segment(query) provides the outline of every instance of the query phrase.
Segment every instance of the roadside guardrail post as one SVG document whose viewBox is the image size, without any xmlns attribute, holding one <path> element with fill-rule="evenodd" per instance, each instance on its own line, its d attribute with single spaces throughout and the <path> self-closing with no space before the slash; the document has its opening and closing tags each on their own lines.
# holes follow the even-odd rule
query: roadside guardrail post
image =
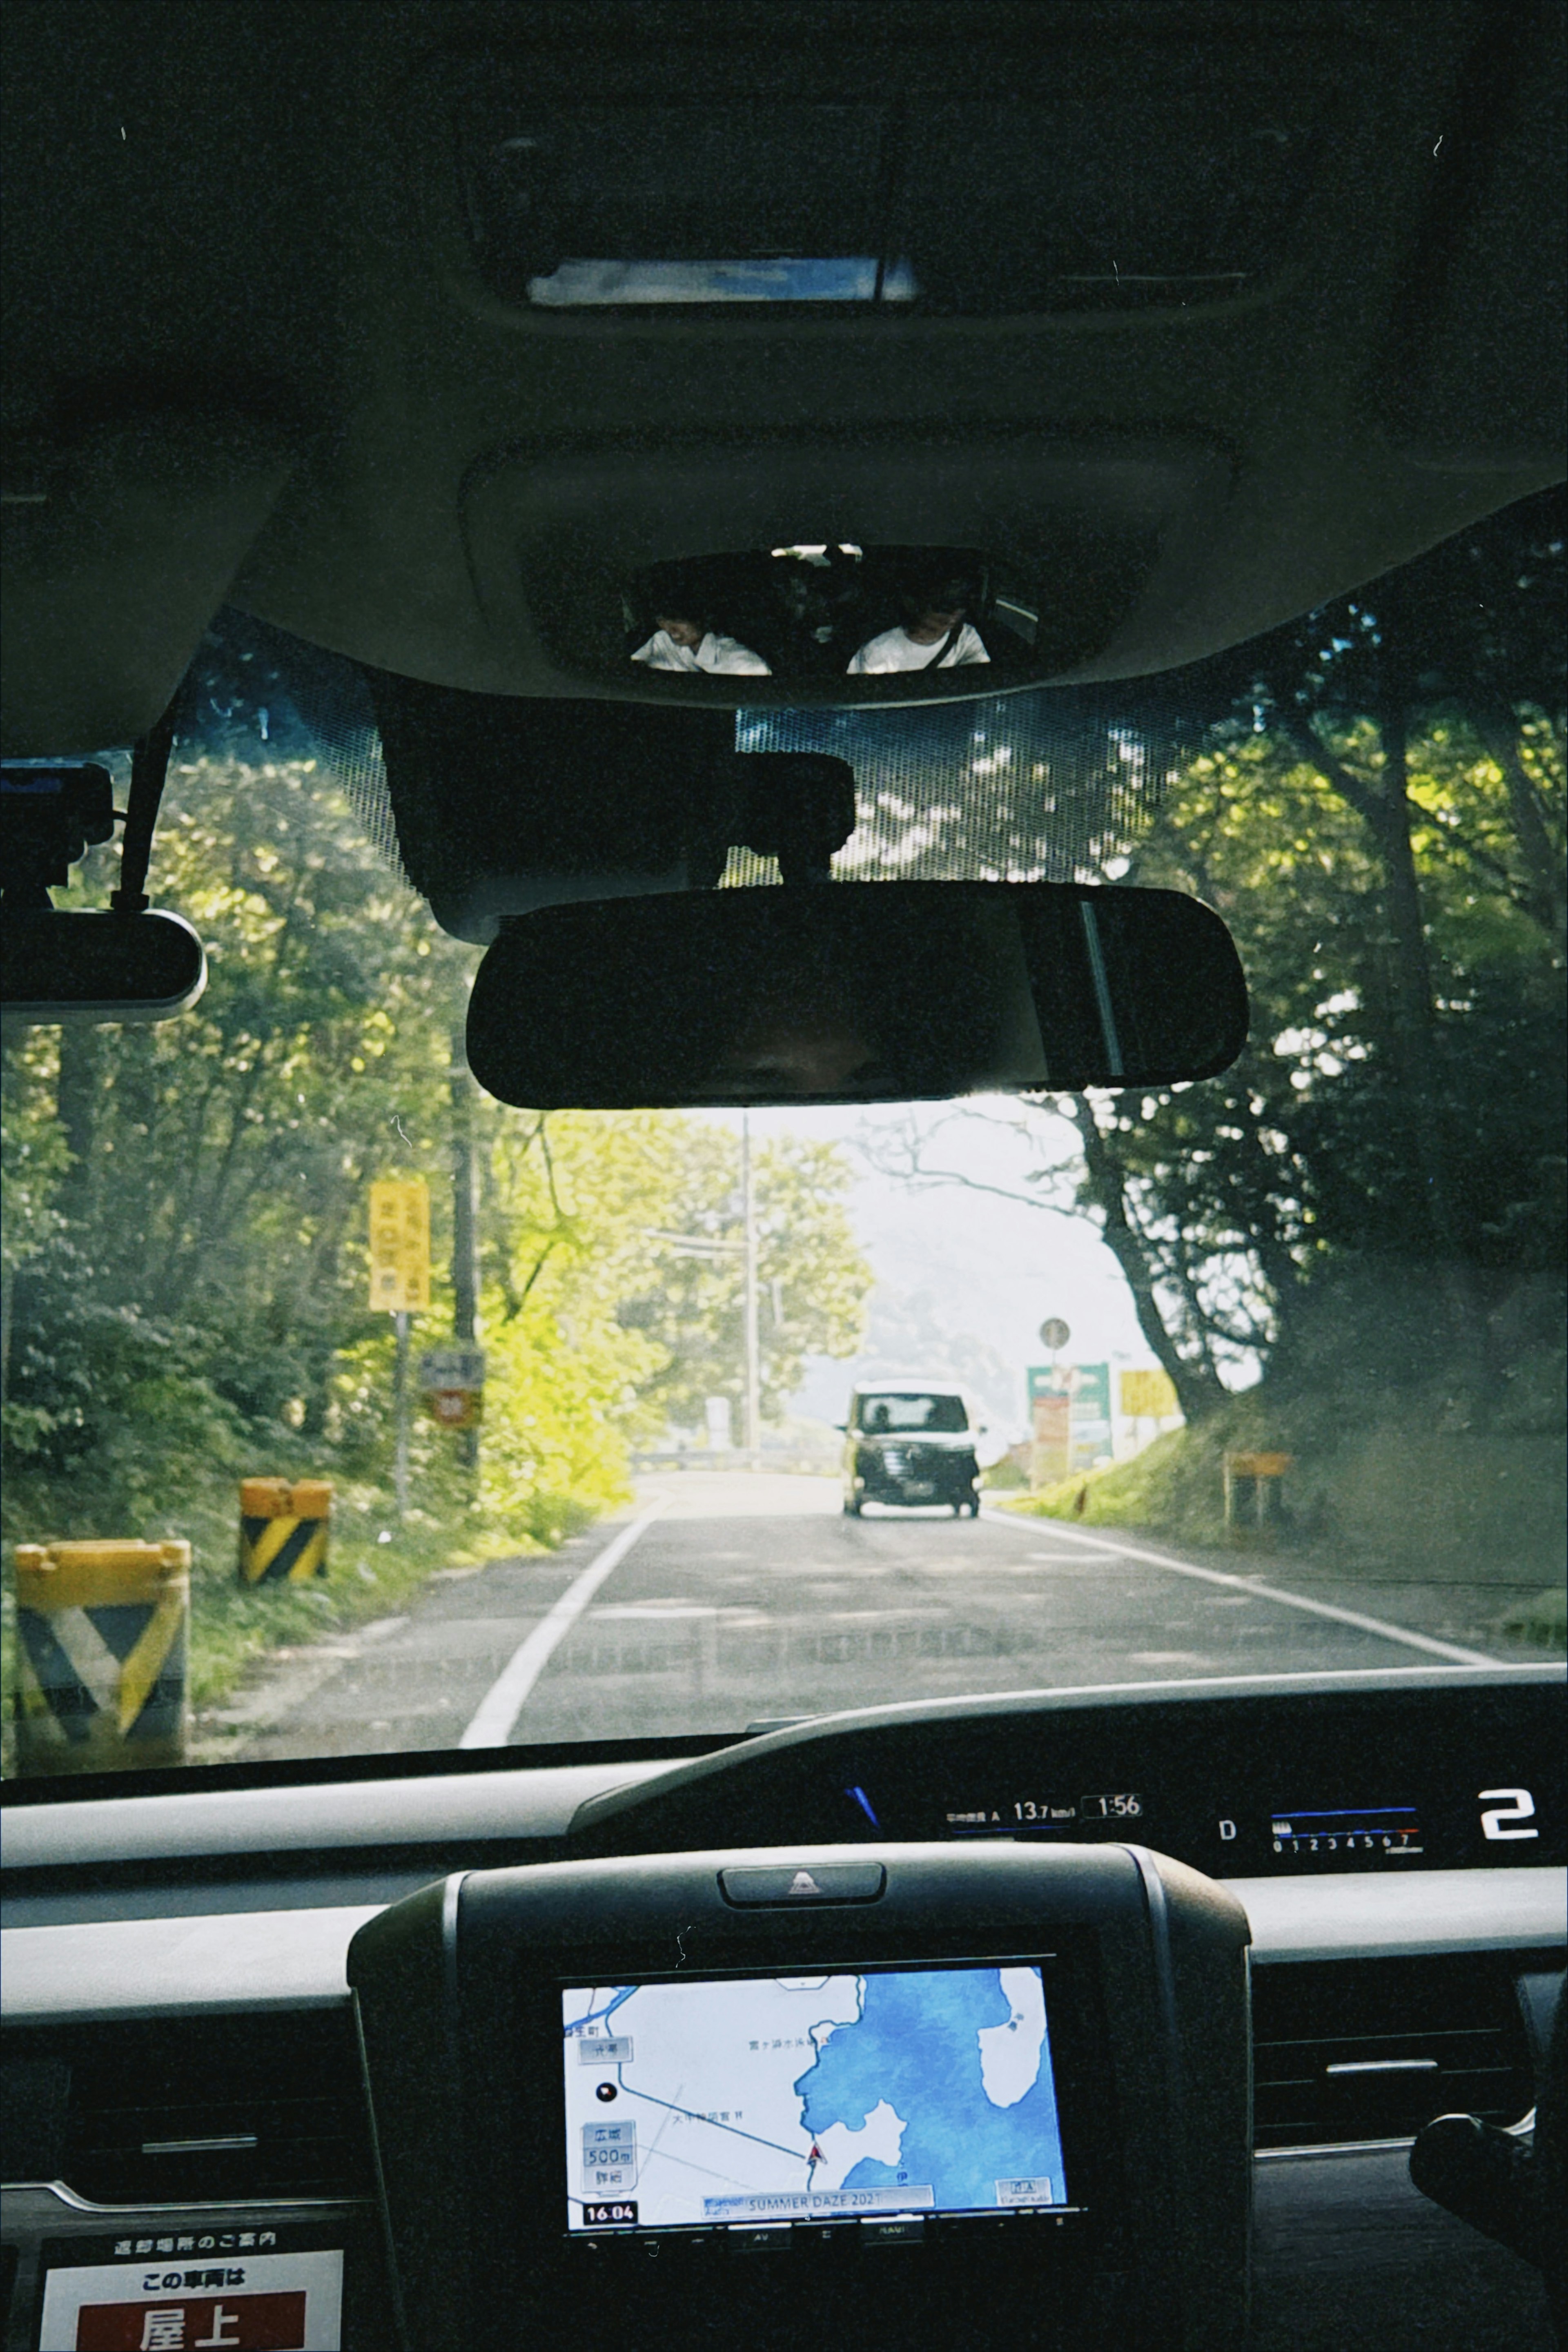
<svg viewBox="0 0 1568 2352">
<path fill-rule="evenodd" d="M 1224 1457 L 1225 1522 L 1227 1533 L 1237 1538 L 1245 1533 L 1274 1533 L 1285 1522 L 1283 1480 L 1293 1465 L 1293 1457 L 1283 1452 L 1227 1452 Z"/>
<path fill-rule="evenodd" d="M 265 1582 L 306 1582 L 327 1577 L 332 1486 L 326 1479 L 303 1479 L 292 1483 L 279 1477 L 254 1477 L 240 1481 L 238 1570 L 240 1582 L 250 1587 Z"/>
<path fill-rule="evenodd" d="M 187 1670 L 191 1547 L 184 1540 L 126 1540 L 63 1541 L 15 1547 L 18 1648 L 17 1765 L 21 1774 L 90 1772 L 172 1765 L 184 1759 L 188 1718 Z"/>
</svg>

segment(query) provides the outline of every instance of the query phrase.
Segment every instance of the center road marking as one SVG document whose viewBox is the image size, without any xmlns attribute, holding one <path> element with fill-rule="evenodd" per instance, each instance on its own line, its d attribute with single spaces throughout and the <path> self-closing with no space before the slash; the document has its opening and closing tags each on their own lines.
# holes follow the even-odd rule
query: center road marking
<svg viewBox="0 0 1568 2352">
<path fill-rule="evenodd" d="M 668 1498 L 662 1498 L 629 1523 L 568 1588 L 521 1643 L 480 1704 L 457 1745 L 464 1750 L 507 1746 L 518 1716 L 553 1651 L 583 1612 L 596 1591 L 654 1520 L 668 1507 Z"/>
<path fill-rule="evenodd" d="M 1146 1563 L 1183 1576 L 1232 1589 L 1249 1597 L 1270 1601 L 1339 1622 L 1454 1663 L 1478 1666 L 1494 1666 L 1502 1662 L 1492 1656 L 1400 1627 L 1365 1614 L 1281 1590 L 1254 1580 L 1183 1562 L 1151 1549 L 1100 1538 L 1075 1526 L 1068 1533 L 1067 1540 L 1100 1551 Z M 1020 1527 L 1019 1515 L 985 1508 L 981 1516 L 994 1523 Z M 1028 1531 L 1037 1533 L 1038 1521 Z"/>
</svg>

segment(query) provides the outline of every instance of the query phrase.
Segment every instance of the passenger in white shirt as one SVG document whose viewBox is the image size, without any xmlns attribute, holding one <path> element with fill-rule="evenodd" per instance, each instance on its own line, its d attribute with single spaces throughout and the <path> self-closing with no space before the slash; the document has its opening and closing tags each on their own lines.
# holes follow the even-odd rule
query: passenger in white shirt
<svg viewBox="0 0 1568 2352">
<path fill-rule="evenodd" d="M 704 627 L 700 622 L 673 615 L 656 614 L 655 633 L 629 656 L 656 669 L 690 673 L 772 675 L 768 662 L 735 638 Z"/>
<path fill-rule="evenodd" d="M 847 675 L 866 675 L 987 664 L 991 658 L 980 635 L 966 618 L 967 598 L 959 581 L 944 583 L 935 593 L 909 593 L 903 598 L 905 621 L 860 646 L 847 665 Z"/>
<path fill-rule="evenodd" d="M 857 650 L 847 666 L 847 675 L 878 674 L 990 663 L 990 657 L 977 631 L 962 617 L 925 613 L 869 640 Z M 951 635 L 953 641 L 938 656 L 933 650 Z"/>
</svg>

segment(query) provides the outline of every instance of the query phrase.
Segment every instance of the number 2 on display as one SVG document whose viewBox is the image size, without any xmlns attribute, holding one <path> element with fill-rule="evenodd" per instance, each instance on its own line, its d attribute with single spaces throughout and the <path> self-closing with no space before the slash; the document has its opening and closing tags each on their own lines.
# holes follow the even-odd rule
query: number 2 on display
<svg viewBox="0 0 1568 2352">
<path fill-rule="evenodd" d="M 1539 1829 L 1532 1823 L 1536 1807 L 1531 1791 L 1521 1788 L 1499 1788 L 1478 1791 L 1478 1802 L 1491 1809 L 1481 1811 L 1480 1823 L 1484 1838 L 1489 1842 L 1535 1839 Z"/>
</svg>

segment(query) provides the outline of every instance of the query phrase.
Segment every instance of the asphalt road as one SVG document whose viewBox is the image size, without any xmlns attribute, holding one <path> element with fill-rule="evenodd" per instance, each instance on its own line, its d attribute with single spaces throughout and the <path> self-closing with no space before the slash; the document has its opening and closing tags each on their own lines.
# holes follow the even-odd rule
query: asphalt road
<svg viewBox="0 0 1568 2352">
<path fill-rule="evenodd" d="M 914 1511 L 845 1517 L 832 1480 L 699 1472 L 646 1482 L 636 1515 L 541 1557 L 437 1574 L 411 1612 L 279 1661 L 211 1727 L 229 1754 L 279 1757 L 629 1738 L 717 1730 L 910 1697 L 1267 1672 L 1479 1662 L 1521 1654 L 1478 1643 L 1453 1592 L 1413 1585 L 1397 1592 L 1292 1577 L 1288 1563 L 1206 1556 L 1047 1521 Z"/>
</svg>

